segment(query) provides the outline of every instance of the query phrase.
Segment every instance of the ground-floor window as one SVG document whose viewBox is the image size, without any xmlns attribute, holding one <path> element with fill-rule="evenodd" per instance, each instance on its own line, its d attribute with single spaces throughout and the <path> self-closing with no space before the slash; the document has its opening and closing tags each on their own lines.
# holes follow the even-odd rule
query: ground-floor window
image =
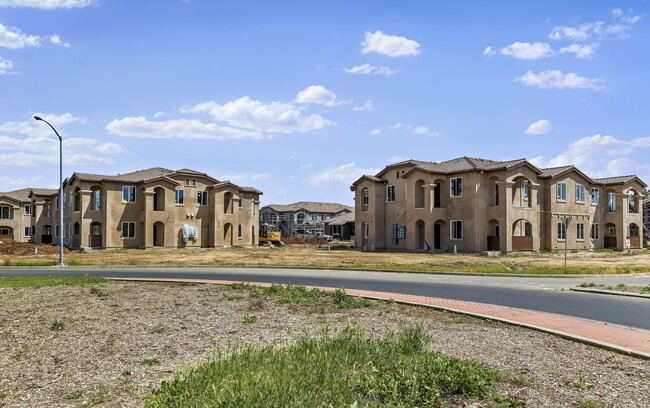
<svg viewBox="0 0 650 408">
<path fill-rule="evenodd" d="M 584 241 L 584 223 L 577 223 L 576 226 L 576 239 L 579 241 Z"/>
<path fill-rule="evenodd" d="M 31 228 L 29 227 L 24 227 L 24 236 L 26 237 L 30 237 L 31 235 Z"/>
<path fill-rule="evenodd" d="M 121 237 L 124 238 L 135 238 L 135 222 L 122 222 L 122 233 Z"/>
<path fill-rule="evenodd" d="M 592 226 L 591 233 L 590 235 L 592 240 L 598 240 L 599 238 L 599 224 L 593 224 Z"/>
<path fill-rule="evenodd" d="M 4 228 L 0 228 L 0 235 L 10 235 L 10 230 L 11 229 L 7 228 L 2 227 Z"/>
<path fill-rule="evenodd" d="M 453 220 L 451 221 L 451 225 L 450 238 L 453 239 L 458 240 L 462 240 L 462 220 Z"/>
<path fill-rule="evenodd" d="M 559 222 L 557 225 L 557 240 L 566 240 L 566 227 L 564 223 L 563 222 Z"/>
</svg>

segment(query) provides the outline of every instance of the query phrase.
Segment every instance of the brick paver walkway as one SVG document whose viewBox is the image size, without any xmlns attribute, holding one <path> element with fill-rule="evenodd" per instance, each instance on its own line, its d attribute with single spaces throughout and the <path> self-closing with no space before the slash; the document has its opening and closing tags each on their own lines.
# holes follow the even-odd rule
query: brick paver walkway
<svg viewBox="0 0 650 408">
<path fill-rule="evenodd" d="M 515 308 L 481 303 L 448 299 L 386 292 L 370 291 L 354 289 L 345 289 L 348 294 L 376 299 L 393 300 L 397 302 L 431 307 L 480 317 L 504 322 L 555 334 L 574 340 L 647 359 L 650 359 L 650 332 L 603 323 L 560 315 Z M 118 280 L 128 280 L 205 283 L 222 284 L 241 283 L 238 281 L 157 278 L 153 279 L 127 278 L 114 278 Z M 336 288 L 307 286 L 307 287 L 330 291 L 336 290 Z M 252 285 L 270 286 L 270 283 L 254 282 L 247 282 Z"/>
</svg>

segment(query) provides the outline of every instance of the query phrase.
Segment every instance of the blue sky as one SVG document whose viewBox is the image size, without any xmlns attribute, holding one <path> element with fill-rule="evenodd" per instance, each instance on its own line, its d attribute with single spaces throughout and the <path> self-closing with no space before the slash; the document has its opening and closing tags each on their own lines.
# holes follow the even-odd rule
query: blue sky
<svg viewBox="0 0 650 408">
<path fill-rule="evenodd" d="M 187 167 L 263 191 L 262 204 L 287 203 L 303 200 L 354 203 L 348 185 L 362 173 L 375 173 L 389 163 L 409 159 L 440 161 L 464 155 L 501 160 L 525 157 L 542 167 L 574 164 L 593 177 L 635 174 L 650 182 L 650 117 L 648 110 L 650 51 L 650 20 L 647 1 L 534 2 L 530 1 L 395 2 L 361 1 L 238 1 L 0 0 L 0 191 L 34 186 L 55 188 L 58 184 L 58 141 L 47 126 L 31 119 L 37 113 L 50 121 L 64 137 L 64 176 L 74 171 L 111 174 L 158 166 L 174 169 Z"/>
</svg>

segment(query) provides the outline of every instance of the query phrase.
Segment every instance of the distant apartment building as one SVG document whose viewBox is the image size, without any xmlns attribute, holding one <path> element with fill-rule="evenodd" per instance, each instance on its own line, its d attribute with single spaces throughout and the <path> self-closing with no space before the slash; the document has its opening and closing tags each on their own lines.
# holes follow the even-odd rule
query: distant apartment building
<svg viewBox="0 0 650 408">
<path fill-rule="evenodd" d="M 645 198 L 643 202 L 643 217 L 644 229 L 644 233 L 647 239 L 650 240 L 650 196 Z"/>
<path fill-rule="evenodd" d="M 429 251 L 529 251 L 562 249 L 566 246 L 570 249 L 613 248 L 621 250 L 627 247 L 638 248 L 642 247 L 641 230 L 643 223 L 641 211 L 642 191 L 647 185 L 635 175 L 593 179 L 574 166 L 541 169 L 524 159 L 501 161 L 462 157 L 442 162 L 431 162 L 411 160 L 389 165 L 375 175 L 364 175 L 352 184 L 351 189 L 355 194 L 356 246 L 361 247 Z"/>
<path fill-rule="evenodd" d="M 64 181 L 63 198 L 60 203 L 58 190 L 31 189 L 28 195 L 30 208 L 31 243 L 59 243 L 59 234 L 63 234 L 64 245 L 73 248 L 87 247 L 98 248 L 205 247 L 244 245 L 257 245 L 259 225 L 258 216 L 260 191 L 251 187 L 242 187 L 228 181 L 220 181 L 206 174 L 189 169 L 173 170 L 158 167 L 117 175 L 102 175 L 77 172 Z M 59 228 L 59 211 L 63 211 L 63 229 Z"/>
<path fill-rule="evenodd" d="M 260 209 L 260 221 L 281 232 L 283 236 L 293 236 L 297 234 L 312 234 L 325 231 L 325 221 L 338 215 L 353 212 L 355 208 L 348 206 L 335 203 L 309 202 L 302 201 L 296 203 L 285 205 L 274 204 L 265 206 Z"/>
<path fill-rule="evenodd" d="M 27 188 L 4 193 L 0 193 L 0 240 L 9 239 L 19 242 L 30 242 L 32 234 L 32 206 L 29 194 L 34 189 Z M 39 190 L 39 192 L 46 191 L 49 195 L 56 190 Z"/>
</svg>

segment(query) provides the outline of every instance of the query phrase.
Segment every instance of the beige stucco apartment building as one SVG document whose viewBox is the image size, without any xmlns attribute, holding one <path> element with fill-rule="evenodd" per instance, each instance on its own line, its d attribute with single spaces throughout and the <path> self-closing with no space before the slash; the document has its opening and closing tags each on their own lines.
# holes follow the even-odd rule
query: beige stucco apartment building
<svg viewBox="0 0 650 408">
<path fill-rule="evenodd" d="M 59 233 L 63 233 L 64 245 L 73 248 L 87 247 L 102 248 L 200 247 L 207 247 L 241 245 L 258 245 L 258 216 L 260 191 L 250 187 L 242 187 L 227 181 L 221 182 L 206 174 L 189 169 L 173 170 L 157 167 L 113 176 L 82 173 L 75 173 L 64 182 L 64 191 L 62 203 L 63 217 L 63 231 L 59 231 L 59 209 L 58 190 L 46 190 L 32 189 L 29 194 L 31 209 L 31 242 L 40 243 L 59 242 Z"/>
<path fill-rule="evenodd" d="M 32 234 L 32 210 L 31 199 L 28 197 L 32 189 L 26 188 L 0 194 L 0 240 L 9 238 L 17 242 L 29 242 Z M 51 193 L 55 190 L 48 190 Z"/>
<path fill-rule="evenodd" d="M 614 248 L 621 250 L 627 247 L 638 248 L 642 247 L 641 232 L 642 221 L 640 193 L 647 185 L 635 176 L 592 179 L 574 166 L 540 169 L 526 160 L 499 161 L 462 157 L 442 162 L 430 162 L 411 160 L 389 165 L 374 176 L 363 176 L 353 183 L 351 190 L 355 192 L 356 245 L 360 248 L 416 250 L 433 252 L 440 251 L 503 251 L 564 249 L 565 243 L 569 249 Z"/>
<path fill-rule="evenodd" d="M 325 222 L 333 217 L 344 214 L 353 212 L 354 208 L 342 204 L 334 203 L 302 201 L 287 205 L 273 204 L 267 205 L 261 208 L 260 213 L 261 222 L 269 225 L 273 229 L 281 232 L 283 237 L 292 236 L 299 234 L 313 234 L 325 231 Z"/>
</svg>

